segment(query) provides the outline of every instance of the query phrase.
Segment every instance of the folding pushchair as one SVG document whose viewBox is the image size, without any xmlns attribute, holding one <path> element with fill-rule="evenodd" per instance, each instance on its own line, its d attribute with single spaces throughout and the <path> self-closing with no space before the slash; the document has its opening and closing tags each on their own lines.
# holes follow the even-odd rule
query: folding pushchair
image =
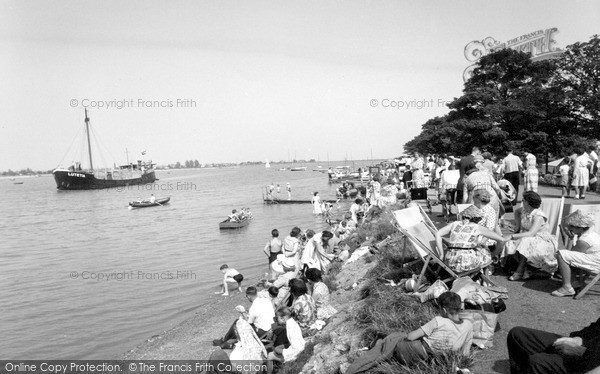
<svg viewBox="0 0 600 374">
<path fill-rule="evenodd" d="M 437 278 L 441 278 L 444 283 L 466 276 L 473 277 L 480 276 L 483 281 L 494 286 L 494 283 L 481 271 L 492 263 L 491 261 L 476 268 L 462 272 L 455 272 L 443 261 L 444 253 L 442 248 L 436 248 L 436 241 L 435 234 L 437 230 L 429 218 L 420 206 L 398 210 L 393 213 L 399 230 L 409 241 L 415 249 L 420 258 L 419 262 L 423 260 L 424 264 L 417 280 L 416 290 L 423 283 L 426 270 L 431 271 Z M 442 270 L 446 272 L 448 276 L 439 276 Z M 432 264 L 439 265 L 438 269 L 431 269 Z M 413 265 L 416 261 L 408 264 Z"/>
</svg>

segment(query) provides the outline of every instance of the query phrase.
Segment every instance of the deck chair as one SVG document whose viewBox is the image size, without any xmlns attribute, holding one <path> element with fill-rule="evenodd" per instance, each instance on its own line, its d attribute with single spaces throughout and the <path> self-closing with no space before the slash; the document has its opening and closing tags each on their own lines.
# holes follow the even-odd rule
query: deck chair
<svg viewBox="0 0 600 374">
<path fill-rule="evenodd" d="M 562 197 L 560 198 L 545 198 L 542 200 L 541 209 L 546 215 L 548 219 L 548 225 L 552 234 L 559 240 L 561 235 L 560 224 L 562 220 L 565 199 Z"/>
<path fill-rule="evenodd" d="M 585 213 L 592 214 L 595 219 L 595 223 L 593 229 L 598 233 L 600 233 L 600 204 L 587 204 L 577 205 L 574 204 L 570 205 L 569 214 L 577 210 L 580 210 Z M 596 273 L 592 272 L 585 272 L 587 279 L 589 276 L 593 276 L 592 280 L 588 282 L 584 288 L 579 292 L 575 295 L 574 299 L 579 299 L 583 297 L 600 279 L 600 268 Z M 566 246 L 569 248 L 573 245 L 570 243 Z M 583 279 L 583 280 L 585 284 L 585 279 Z"/>
<path fill-rule="evenodd" d="M 467 271 L 458 273 L 451 269 L 443 260 L 444 256 L 443 249 L 437 248 L 435 234 L 437 230 L 427 215 L 420 206 L 416 206 L 398 210 L 393 213 L 398 228 L 414 247 L 424 264 L 417 281 L 416 290 L 423 283 L 425 273 L 428 269 L 437 275 L 439 273 L 430 268 L 430 264 L 437 264 L 450 275 L 441 281 L 445 283 L 466 276 L 473 277 L 479 274 L 483 280 L 489 284 L 495 285 L 480 271 L 490 264 L 484 264 L 483 266 Z"/>
</svg>

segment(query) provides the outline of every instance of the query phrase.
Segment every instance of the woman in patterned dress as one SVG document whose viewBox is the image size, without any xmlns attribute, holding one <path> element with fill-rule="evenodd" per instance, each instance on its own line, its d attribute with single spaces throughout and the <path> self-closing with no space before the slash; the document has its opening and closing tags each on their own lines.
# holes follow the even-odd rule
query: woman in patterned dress
<svg viewBox="0 0 600 374">
<path fill-rule="evenodd" d="M 558 265 L 555 256 L 558 244 L 556 238 L 550 232 L 547 222 L 548 220 L 544 212 L 540 208 L 542 200 L 540 196 L 536 193 L 532 191 L 527 191 L 523 193 L 523 207 L 515 210 L 515 218 L 516 224 L 515 231 L 517 233 L 506 237 L 505 254 L 508 255 L 517 254 L 519 264 L 517 270 L 508 279 L 512 281 L 528 279 L 531 275 L 527 268 L 527 264 L 546 272 L 552 274 L 556 271 Z"/>
<path fill-rule="evenodd" d="M 467 196 L 467 203 L 473 203 L 473 194 L 475 190 L 484 189 L 490 193 L 491 199 L 489 204 L 495 211 L 498 218 L 504 214 L 504 210 L 501 204 L 498 196 L 500 195 L 500 189 L 492 174 L 485 169 L 481 169 L 484 159 L 480 156 L 475 156 L 474 164 L 466 172 L 466 176 L 464 184 L 463 196 Z"/>
<path fill-rule="evenodd" d="M 440 229 L 436 234 L 436 243 L 438 248 L 443 248 L 442 237 L 446 235 L 450 234 L 448 249 L 444 261 L 449 267 L 458 272 L 468 271 L 491 262 L 491 256 L 485 244 L 485 238 L 503 242 L 503 237 L 492 231 L 478 224 L 483 217 L 483 213 L 476 207 L 471 205 L 460 214 L 461 220 L 452 223 Z"/>
<path fill-rule="evenodd" d="M 295 318 L 304 334 L 315 321 L 317 316 L 315 303 L 313 298 L 308 293 L 308 289 L 304 281 L 300 279 L 292 279 L 289 283 L 291 293 L 294 299 L 292 306 L 292 308 L 295 314 Z"/>
<path fill-rule="evenodd" d="M 329 290 L 326 284 L 322 282 L 322 274 L 320 270 L 313 268 L 307 270 L 306 275 L 308 282 L 312 289 L 312 297 L 315 303 L 317 312 L 317 319 L 322 320 L 326 320 L 338 312 L 330 303 L 330 295 Z"/>
<path fill-rule="evenodd" d="M 411 163 L 412 177 L 412 188 L 422 188 L 429 187 L 426 185 L 425 178 L 423 169 L 425 164 L 423 157 L 418 153 L 415 152 L 413 162 Z"/>
</svg>

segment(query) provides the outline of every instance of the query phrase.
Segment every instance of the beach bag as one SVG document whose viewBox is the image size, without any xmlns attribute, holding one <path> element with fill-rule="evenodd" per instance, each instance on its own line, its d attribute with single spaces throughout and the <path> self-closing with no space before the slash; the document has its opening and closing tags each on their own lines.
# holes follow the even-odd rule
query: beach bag
<svg viewBox="0 0 600 374">
<path fill-rule="evenodd" d="M 493 337 L 498 325 L 498 314 L 480 310 L 462 310 L 459 315 L 461 319 L 470 321 L 473 326 L 473 344 L 477 345 L 480 349 L 489 348 L 493 346 Z"/>
</svg>

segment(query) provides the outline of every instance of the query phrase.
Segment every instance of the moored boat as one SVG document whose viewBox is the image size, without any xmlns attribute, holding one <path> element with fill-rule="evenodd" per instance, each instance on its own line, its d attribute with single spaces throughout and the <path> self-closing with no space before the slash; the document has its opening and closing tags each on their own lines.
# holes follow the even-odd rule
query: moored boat
<svg viewBox="0 0 600 374">
<path fill-rule="evenodd" d="M 113 168 L 94 169 L 93 164 L 90 138 L 89 121 L 86 108 L 85 113 L 85 125 L 90 166 L 90 169 L 82 169 L 81 162 L 67 168 L 58 168 L 53 171 L 54 179 L 59 190 L 89 190 L 110 188 L 153 183 L 156 179 L 154 165 L 152 161 L 146 162 L 139 160 L 135 163 L 131 163 Z"/>
<path fill-rule="evenodd" d="M 240 221 L 233 221 L 228 218 L 228 219 L 225 220 L 219 223 L 219 228 L 222 229 L 235 229 L 243 227 L 248 225 L 250 222 L 252 218 L 246 218 Z"/>
<path fill-rule="evenodd" d="M 290 171 L 306 171 L 307 169 L 307 167 L 303 166 L 301 167 L 294 167 L 290 168 Z"/>
<path fill-rule="evenodd" d="M 170 196 L 165 198 L 157 199 L 153 202 L 147 200 L 130 202 L 129 205 L 132 208 L 141 208 L 157 206 L 163 206 L 164 204 L 168 204 L 170 200 Z"/>
<path fill-rule="evenodd" d="M 278 198 L 271 199 L 265 198 L 263 199 L 265 204 L 311 204 L 313 200 L 294 200 L 276 199 Z M 336 203 L 338 201 L 336 200 L 323 200 L 322 202 Z"/>
</svg>

